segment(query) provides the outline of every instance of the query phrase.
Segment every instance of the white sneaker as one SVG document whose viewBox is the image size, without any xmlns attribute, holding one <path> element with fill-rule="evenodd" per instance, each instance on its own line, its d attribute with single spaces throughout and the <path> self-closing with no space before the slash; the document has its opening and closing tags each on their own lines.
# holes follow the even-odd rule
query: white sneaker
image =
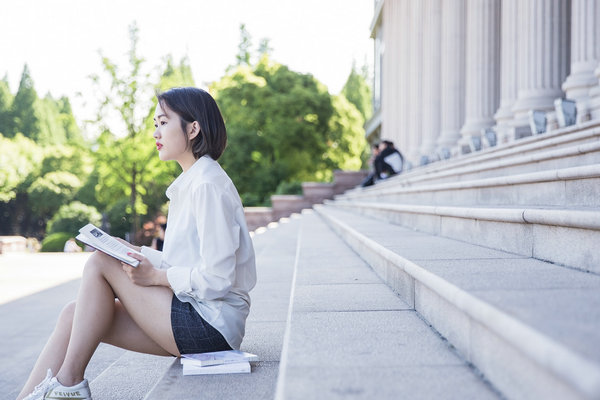
<svg viewBox="0 0 600 400">
<path fill-rule="evenodd" d="M 55 377 L 50 380 L 45 395 L 42 399 L 56 399 L 85 400 L 92 400 L 87 378 L 78 384 L 70 387 L 63 386 Z"/>
<path fill-rule="evenodd" d="M 35 387 L 34 391 L 22 400 L 34 400 L 57 399 L 88 400 L 92 400 L 88 383 L 89 382 L 85 379 L 77 385 L 70 387 L 66 387 L 60 384 L 60 382 L 54 377 L 52 377 L 52 373 L 50 369 L 48 369 L 45 379 Z"/>
<path fill-rule="evenodd" d="M 39 384 L 34 388 L 33 392 L 27 396 L 22 400 L 42 400 L 44 395 L 49 387 L 50 382 L 52 378 L 52 373 L 51 369 L 48 369 L 45 379 Z"/>
</svg>

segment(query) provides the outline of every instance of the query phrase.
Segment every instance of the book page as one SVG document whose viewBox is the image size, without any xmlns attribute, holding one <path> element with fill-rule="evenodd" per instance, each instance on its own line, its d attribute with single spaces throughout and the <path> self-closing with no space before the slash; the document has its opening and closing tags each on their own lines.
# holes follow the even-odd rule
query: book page
<svg viewBox="0 0 600 400">
<path fill-rule="evenodd" d="M 105 253 L 133 266 L 137 266 L 140 262 L 134 258 L 127 255 L 127 253 L 136 253 L 142 255 L 140 253 L 122 243 L 117 240 L 92 224 L 88 224 L 80 229 L 80 235 L 77 236 L 77 239 Z"/>
</svg>

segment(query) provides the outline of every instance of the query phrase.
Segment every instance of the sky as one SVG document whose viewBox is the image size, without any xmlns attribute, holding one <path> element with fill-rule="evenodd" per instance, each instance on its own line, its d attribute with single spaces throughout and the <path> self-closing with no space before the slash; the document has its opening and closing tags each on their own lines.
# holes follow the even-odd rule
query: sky
<svg viewBox="0 0 600 400">
<path fill-rule="evenodd" d="M 250 34 L 255 49 L 262 38 L 269 38 L 273 59 L 298 72 L 312 74 L 329 88 L 330 93 L 339 93 L 351 69 L 354 60 L 359 68 L 365 63 L 372 67 L 373 47 L 369 29 L 373 14 L 373 0 L 105 0 L 99 1 L 75 0 L 0 0 L 0 79 L 7 74 L 12 92 L 16 92 L 24 64 L 28 64 L 38 95 L 43 96 L 49 92 L 55 99 L 66 94 L 71 100 L 77 119 L 93 114 L 89 104 L 94 92 L 89 75 L 102 73 L 100 52 L 120 65 L 127 66 L 126 54 L 129 47 L 128 26 L 135 21 L 139 29 L 139 54 L 145 58 L 148 68 L 164 65 L 164 57 L 170 54 L 177 61 L 186 55 L 189 60 L 196 85 L 203 88 L 224 75 L 227 66 L 234 63 L 240 38 L 239 27 L 242 22 Z"/>
</svg>

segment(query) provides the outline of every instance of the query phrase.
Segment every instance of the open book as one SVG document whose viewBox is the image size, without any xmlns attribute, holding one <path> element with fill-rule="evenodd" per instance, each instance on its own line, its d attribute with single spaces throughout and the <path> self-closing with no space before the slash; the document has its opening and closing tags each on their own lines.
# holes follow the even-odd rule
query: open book
<svg viewBox="0 0 600 400">
<path fill-rule="evenodd" d="M 136 253 L 141 255 L 142 254 L 125 245 L 100 229 L 92 224 L 87 224 L 79 230 L 79 235 L 75 238 L 83 243 L 92 247 L 121 261 L 135 267 L 139 264 L 139 261 L 132 257 L 127 255 L 127 253 Z"/>
</svg>

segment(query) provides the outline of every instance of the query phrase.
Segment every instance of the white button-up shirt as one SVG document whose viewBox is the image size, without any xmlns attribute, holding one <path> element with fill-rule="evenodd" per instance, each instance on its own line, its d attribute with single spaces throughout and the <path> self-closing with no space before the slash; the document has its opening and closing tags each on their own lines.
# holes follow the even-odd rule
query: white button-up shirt
<svg viewBox="0 0 600 400">
<path fill-rule="evenodd" d="M 246 224 L 243 207 L 235 186 L 218 163 L 207 155 L 197 160 L 190 169 L 178 176 L 165 193 L 170 200 L 167 225 L 162 252 L 146 247 L 142 247 L 142 252 L 156 268 L 167 269 L 167 277 L 170 285 L 179 300 L 190 303 L 202 317 L 222 334 L 232 348 L 239 349 L 245 330 L 245 322 L 249 312 L 250 302 L 249 292 L 256 284 L 256 275 L 254 249 Z"/>
</svg>

